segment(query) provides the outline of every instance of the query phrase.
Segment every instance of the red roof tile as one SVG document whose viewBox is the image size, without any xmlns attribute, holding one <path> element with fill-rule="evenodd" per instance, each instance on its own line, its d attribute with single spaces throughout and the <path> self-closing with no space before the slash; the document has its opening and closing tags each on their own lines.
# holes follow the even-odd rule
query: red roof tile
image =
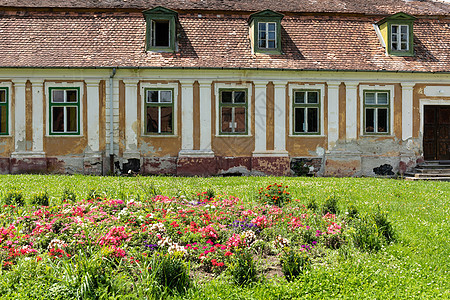
<svg viewBox="0 0 450 300">
<path fill-rule="evenodd" d="M 372 25 L 381 18 L 347 16 L 343 15 L 329 16 L 313 16 L 309 15 L 287 16 L 282 20 L 282 55 L 251 54 L 247 15 L 229 15 L 219 17 L 215 14 L 180 14 L 179 19 L 181 32 L 179 40 L 179 51 L 175 53 L 158 53 L 145 51 L 145 21 L 142 14 L 137 12 L 121 13 L 41 12 L 25 12 L 4 11 L 0 18 L 0 67 L 139 67 L 248 68 L 268 68 L 306 70 L 312 69 L 329 70 L 345 70 L 450 72 L 450 18 L 417 19 L 414 24 L 415 57 L 387 57 Z"/>
</svg>

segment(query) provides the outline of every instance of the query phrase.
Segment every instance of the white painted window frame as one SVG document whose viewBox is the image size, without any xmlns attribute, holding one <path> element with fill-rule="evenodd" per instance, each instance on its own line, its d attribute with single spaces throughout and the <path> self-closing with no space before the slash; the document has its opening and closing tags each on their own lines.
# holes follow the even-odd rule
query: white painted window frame
<svg viewBox="0 0 450 300">
<path fill-rule="evenodd" d="M 166 137 L 174 137 L 178 136 L 178 95 L 179 83 L 153 83 L 141 82 L 140 86 L 141 104 L 141 135 L 143 136 L 155 138 Z M 173 91 L 172 100 L 173 98 L 173 133 L 167 134 L 152 134 L 146 133 L 145 126 L 145 120 L 146 116 L 145 112 L 146 96 L 145 89 L 152 89 L 165 90 L 172 89 Z"/>
<path fill-rule="evenodd" d="M 359 85 L 360 111 L 360 136 L 365 137 L 391 137 L 395 134 L 393 132 L 394 126 L 394 113 L 395 115 L 394 106 L 394 101 L 395 97 L 394 92 L 395 90 L 394 85 Z M 380 91 L 380 92 L 385 91 L 389 91 L 389 115 L 390 113 L 389 120 L 389 132 L 385 133 L 372 134 L 370 133 L 364 133 L 365 124 L 364 123 L 364 91 L 371 91 L 375 92 Z"/>
<path fill-rule="evenodd" d="M 288 96 L 289 102 L 288 100 L 289 105 L 288 109 L 289 127 L 289 137 L 302 138 L 311 138 L 324 137 L 324 128 L 325 124 L 324 120 L 325 112 L 324 108 L 325 100 L 325 84 L 288 84 Z M 294 134 L 294 116 L 293 118 L 294 100 L 296 99 L 293 99 L 295 90 L 320 90 L 319 104 L 320 102 L 320 116 L 319 114 L 320 131 L 316 134 Z"/>
<path fill-rule="evenodd" d="M 214 83 L 215 107 L 215 121 L 216 127 L 215 132 L 215 136 L 220 137 L 247 137 L 252 136 L 251 115 L 252 117 L 252 92 L 253 88 L 251 83 L 245 83 L 239 84 L 233 82 L 233 83 Z M 220 97 L 219 90 L 221 89 L 245 89 L 247 92 L 247 102 L 248 100 L 247 107 L 248 110 L 247 115 L 247 134 L 242 134 L 238 133 L 234 134 L 220 134 L 220 126 L 219 122 L 220 120 L 220 116 L 219 105 Z"/>
<path fill-rule="evenodd" d="M 84 124 L 83 113 L 84 109 L 83 105 L 83 101 L 85 94 L 84 86 L 84 82 L 80 81 L 78 82 L 45 82 L 44 86 L 44 90 L 46 97 L 46 124 L 45 123 L 46 129 L 46 137 L 67 137 L 78 138 L 83 136 L 84 128 Z M 49 111 L 50 101 L 51 97 L 49 93 L 49 88 L 56 88 L 54 87 L 68 89 L 75 88 L 79 88 L 80 92 L 79 99 L 80 103 L 79 108 L 79 113 L 78 111 L 80 122 L 79 134 L 73 135 L 62 134 L 54 133 L 50 134 L 51 130 L 49 120 L 51 119 L 51 115 Z M 98 122 L 98 120 L 91 120 L 91 122 Z M 88 101 L 89 104 L 89 98 Z"/>
<path fill-rule="evenodd" d="M 390 39 L 391 43 L 390 46 L 392 51 L 405 51 L 405 52 L 409 51 L 409 35 L 410 27 L 409 25 L 401 24 L 391 24 L 391 35 Z M 401 49 L 401 29 L 402 27 L 406 27 L 407 28 L 406 39 L 406 49 Z M 392 45 L 393 43 L 393 38 L 394 34 L 397 38 L 397 44 L 400 49 L 394 49 Z M 393 26 L 398 26 L 398 31 L 395 35 L 393 32 Z"/>
<path fill-rule="evenodd" d="M 257 48 L 260 49 L 267 49 L 265 50 L 277 49 L 277 23 L 275 22 L 258 22 L 257 25 Z M 275 41 L 275 46 L 273 47 L 269 47 L 269 24 L 274 24 L 275 29 L 274 32 L 275 36 L 274 43 Z M 266 33 L 265 45 L 264 47 L 260 47 L 260 33 L 259 26 L 260 24 L 264 24 L 264 30 Z"/>
</svg>

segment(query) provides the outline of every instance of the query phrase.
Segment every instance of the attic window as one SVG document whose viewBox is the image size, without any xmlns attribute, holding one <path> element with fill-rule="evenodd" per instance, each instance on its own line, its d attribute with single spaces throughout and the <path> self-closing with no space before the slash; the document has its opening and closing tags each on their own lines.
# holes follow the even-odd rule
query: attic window
<svg viewBox="0 0 450 300">
<path fill-rule="evenodd" d="M 271 54 L 281 54 L 281 21 L 284 16 L 282 14 L 275 12 L 271 10 L 265 10 L 260 12 L 252 14 L 249 19 L 250 35 L 252 46 L 253 52 L 257 52 Z"/>
<path fill-rule="evenodd" d="M 378 27 L 381 39 L 383 39 L 382 44 L 386 45 L 386 51 L 388 55 L 401 56 L 414 56 L 413 35 L 413 23 L 416 18 L 410 15 L 401 12 L 385 18 L 381 20 L 376 24 Z"/>
<path fill-rule="evenodd" d="M 149 51 L 154 51 L 171 52 L 175 51 L 176 47 L 176 24 L 177 12 L 171 10 L 160 6 L 143 12 L 145 17 L 147 25 L 146 44 L 146 49 Z"/>
</svg>

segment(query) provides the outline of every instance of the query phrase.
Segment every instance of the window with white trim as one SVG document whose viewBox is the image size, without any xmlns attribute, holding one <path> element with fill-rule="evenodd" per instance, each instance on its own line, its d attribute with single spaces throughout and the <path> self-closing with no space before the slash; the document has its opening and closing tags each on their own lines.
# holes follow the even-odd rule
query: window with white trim
<svg viewBox="0 0 450 300">
<path fill-rule="evenodd" d="M 364 134 L 389 134 L 390 130 L 390 91 L 364 91 Z"/>
<path fill-rule="evenodd" d="M 174 106 L 173 89 L 145 89 L 145 134 L 173 134 L 174 120 Z"/>
<path fill-rule="evenodd" d="M 49 87 L 49 96 L 50 134 L 65 135 L 80 135 L 80 88 L 78 87 L 69 88 L 59 87 Z"/>
<path fill-rule="evenodd" d="M 258 47 L 261 49 L 276 49 L 277 47 L 277 40 L 276 36 L 277 28 L 277 23 L 275 22 L 259 22 L 258 25 Z"/>
<path fill-rule="evenodd" d="M 408 51 L 409 49 L 409 26 L 411 25 L 400 25 L 394 24 L 392 25 L 391 26 L 391 49 L 394 51 Z"/>
<path fill-rule="evenodd" d="M 293 134 L 311 134 L 315 135 L 320 134 L 320 110 L 321 112 L 320 103 L 320 90 L 294 90 L 293 95 Z"/>
</svg>

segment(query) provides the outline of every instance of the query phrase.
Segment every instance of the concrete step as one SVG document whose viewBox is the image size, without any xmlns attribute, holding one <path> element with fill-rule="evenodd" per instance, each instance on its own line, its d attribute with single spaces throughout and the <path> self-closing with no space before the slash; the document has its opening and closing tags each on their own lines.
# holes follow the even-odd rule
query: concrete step
<svg viewBox="0 0 450 300">
<path fill-rule="evenodd" d="M 404 177 L 405 180 L 410 181 L 426 180 L 435 181 L 450 181 L 450 176 L 448 177 L 413 177 L 408 176 Z"/>
<path fill-rule="evenodd" d="M 432 169 L 426 168 L 415 168 L 414 172 L 416 173 L 427 174 L 450 174 L 450 168 L 430 168 Z"/>
<path fill-rule="evenodd" d="M 417 178 L 428 177 L 450 177 L 450 172 L 442 173 L 422 173 L 406 172 L 405 175 L 408 176 Z"/>
</svg>

